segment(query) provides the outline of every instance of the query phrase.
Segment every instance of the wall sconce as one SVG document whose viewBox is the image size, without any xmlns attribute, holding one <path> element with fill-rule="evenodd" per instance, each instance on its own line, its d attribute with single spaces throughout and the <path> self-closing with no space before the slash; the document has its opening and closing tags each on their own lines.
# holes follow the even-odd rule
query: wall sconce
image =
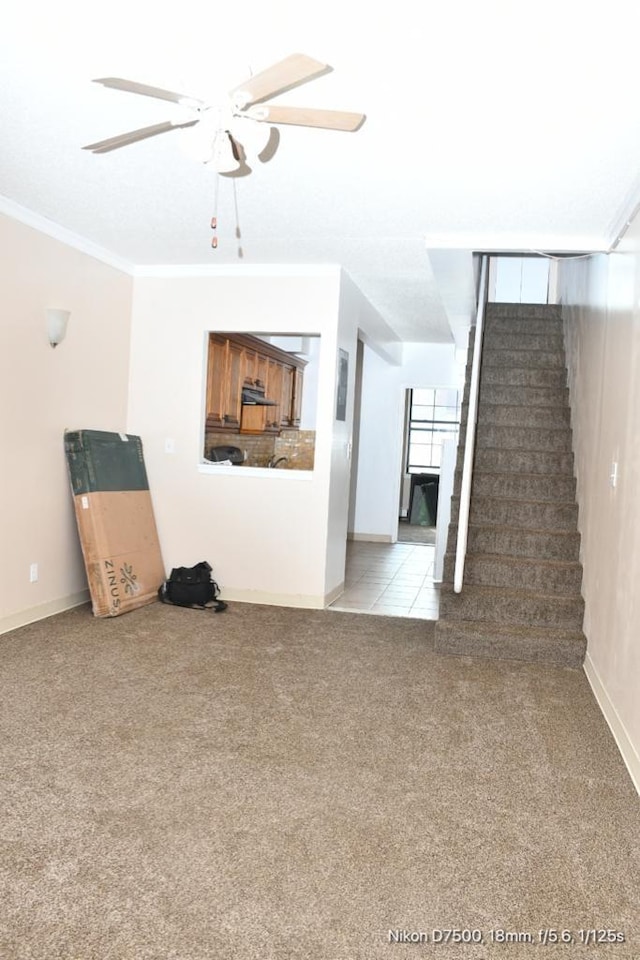
<svg viewBox="0 0 640 960">
<path fill-rule="evenodd" d="M 50 308 L 46 310 L 47 324 L 47 331 L 50 344 L 54 348 L 64 340 L 70 313 L 70 311 Z"/>
</svg>

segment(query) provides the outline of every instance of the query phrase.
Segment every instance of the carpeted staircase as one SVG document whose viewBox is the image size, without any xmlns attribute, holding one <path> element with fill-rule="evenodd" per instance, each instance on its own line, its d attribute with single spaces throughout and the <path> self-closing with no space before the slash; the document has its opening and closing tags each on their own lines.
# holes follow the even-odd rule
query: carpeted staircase
<svg viewBox="0 0 640 960">
<path fill-rule="evenodd" d="M 581 594 L 582 569 L 580 564 L 569 406 L 560 307 L 551 305 L 488 304 L 486 314 L 467 552 L 462 593 L 454 594 L 453 579 L 461 478 L 472 350 L 471 343 L 451 515 L 435 644 L 440 653 L 554 662 L 575 667 L 583 662 L 586 644 L 582 628 L 584 604 Z"/>
</svg>

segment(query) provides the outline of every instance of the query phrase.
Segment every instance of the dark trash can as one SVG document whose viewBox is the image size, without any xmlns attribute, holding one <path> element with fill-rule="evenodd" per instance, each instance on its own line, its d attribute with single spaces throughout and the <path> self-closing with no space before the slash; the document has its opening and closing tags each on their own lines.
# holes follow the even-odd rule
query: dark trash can
<svg viewBox="0 0 640 960">
<path fill-rule="evenodd" d="M 410 524 L 426 526 L 435 526 L 437 519 L 437 509 L 439 480 L 439 476 L 420 474 L 412 475 L 408 519 Z"/>
</svg>

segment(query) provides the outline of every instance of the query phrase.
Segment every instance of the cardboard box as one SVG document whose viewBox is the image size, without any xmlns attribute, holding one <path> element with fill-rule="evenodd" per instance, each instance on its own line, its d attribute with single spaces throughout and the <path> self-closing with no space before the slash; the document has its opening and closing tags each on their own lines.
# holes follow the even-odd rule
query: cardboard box
<svg viewBox="0 0 640 960">
<path fill-rule="evenodd" d="M 158 589 L 166 578 L 160 549 L 140 438 L 132 435 L 90 430 L 65 431 L 64 445 L 74 501 L 75 513 L 85 565 L 94 615 L 98 617 L 113 617 L 157 600 Z"/>
</svg>

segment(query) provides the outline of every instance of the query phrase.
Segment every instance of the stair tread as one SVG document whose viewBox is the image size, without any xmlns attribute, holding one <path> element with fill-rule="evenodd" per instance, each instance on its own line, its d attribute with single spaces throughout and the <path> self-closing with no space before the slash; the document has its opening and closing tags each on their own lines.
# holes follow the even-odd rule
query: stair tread
<svg viewBox="0 0 640 960">
<path fill-rule="evenodd" d="M 536 453 L 565 453 L 562 451 L 552 451 L 539 448 L 533 448 L 524 450 L 520 450 L 517 452 Z M 487 450 L 491 450 L 499 452 L 513 452 L 511 448 L 500 447 L 492 446 L 487 446 L 482 449 Z M 505 472 L 503 471 L 497 471 L 500 472 Z"/>
<path fill-rule="evenodd" d="M 555 352 L 559 354 L 563 351 L 563 339 L 560 330 L 554 333 L 550 331 L 546 333 L 527 333 L 520 331 L 511 333 L 504 331 L 485 331 L 483 339 L 483 349 L 524 350 L 528 352 L 544 352 L 548 353 Z M 509 337 L 516 346 L 509 346 L 505 344 L 503 337 Z"/>
<path fill-rule="evenodd" d="M 525 384 L 504 384 L 500 385 L 490 384 L 490 387 L 500 386 L 502 391 L 508 391 L 512 396 L 505 399 L 486 398 L 487 389 L 481 389 L 479 395 L 479 405 L 484 408 L 489 406 L 504 407 L 525 407 L 530 408 L 534 407 L 546 410 L 568 409 L 569 405 L 567 388 L 563 387 L 530 386 Z M 516 391 L 528 390 L 532 392 L 538 392 L 542 390 L 548 391 L 546 399 L 549 399 L 549 394 L 555 394 L 554 403 L 532 402 L 525 397 L 518 395 Z M 470 400 L 468 394 L 463 394 L 462 409 L 468 408 Z M 489 390 L 489 395 L 493 391 Z"/>
<path fill-rule="evenodd" d="M 489 624 L 493 632 L 497 633 L 512 634 L 516 633 L 524 635 L 536 633 L 546 635 L 552 638 L 556 636 L 573 637 L 583 640 L 584 634 L 581 628 L 530 625 L 514 623 L 515 624 L 507 624 L 484 620 L 473 620 L 469 619 L 456 621 L 437 621 L 444 625 L 455 629 L 479 627 L 486 628 Z"/>
<path fill-rule="evenodd" d="M 506 408 L 510 410 L 517 409 L 543 411 L 550 419 L 560 411 L 566 412 L 569 409 L 568 404 L 549 405 L 525 403 L 520 402 L 516 403 L 509 403 L 489 401 L 480 399 L 478 408 L 481 412 L 490 413 Z M 468 412 L 468 403 L 466 400 L 462 405 L 462 412 Z"/>
<path fill-rule="evenodd" d="M 575 538 L 581 536 L 577 530 L 563 530 L 534 527 L 524 527 L 511 524 L 485 523 L 469 520 L 469 529 L 505 531 L 516 531 L 520 533 L 524 531 L 530 534 L 544 534 L 545 536 L 564 537 L 570 536 Z M 457 527 L 457 523 L 451 525 Z"/>
<path fill-rule="evenodd" d="M 514 424 L 488 423 L 484 420 L 483 424 L 478 424 L 482 433 L 490 432 L 497 429 L 510 432 L 527 430 L 534 431 L 548 435 L 554 433 L 560 433 L 571 435 L 571 429 L 569 425 L 563 424 L 556 426 L 545 426 L 526 424 Z M 510 448 L 498 448 L 494 447 L 488 449 L 512 449 Z M 533 452 L 539 448 L 533 448 Z M 475 432 L 477 437 L 478 431 Z"/>
<path fill-rule="evenodd" d="M 489 339 L 485 333 L 483 340 L 483 353 L 487 350 L 495 351 L 516 352 L 535 352 L 551 354 L 563 355 L 564 351 L 559 345 L 553 344 L 547 344 L 547 346 L 537 347 L 532 346 L 530 342 L 523 341 L 522 338 L 529 337 L 532 339 L 538 339 L 544 335 L 536 334 L 517 334 L 518 340 L 518 346 L 506 345 L 502 338 L 509 335 L 501 332 L 496 337 L 495 342 L 490 342 L 490 336 Z M 557 335 L 559 340 L 561 335 Z"/>
<path fill-rule="evenodd" d="M 573 594 L 557 594 L 537 589 L 529 589 L 521 587 L 512 587 L 500 585 L 474 584 L 463 584 L 463 590 L 469 593 L 480 594 L 487 596 L 499 595 L 501 597 L 508 596 L 515 599 L 522 598 L 561 601 L 574 600 L 584 602 L 581 592 Z M 453 595 L 453 586 L 444 582 L 441 586 L 441 599 L 443 594 Z"/>
<path fill-rule="evenodd" d="M 529 365 L 510 362 L 509 364 L 497 365 L 488 364 L 492 371 L 522 371 L 528 373 L 534 372 L 539 373 L 540 371 L 557 373 L 562 372 L 566 374 L 566 367 L 559 365 L 542 365 L 533 367 Z M 545 384 L 537 384 L 515 383 L 514 386 L 548 386 Z M 467 365 L 467 372 L 471 370 L 471 365 Z M 564 384 L 553 385 L 558 387 L 566 385 Z"/>
<path fill-rule="evenodd" d="M 537 409 L 547 411 L 551 411 L 556 409 L 563 410 L 568 409 L 568 404 L 563 403 L 556 406 L 550 405 L 517 402 L 513 403 L 508 403 L 502 401 L 498 402 L 494 400 L 484 400 L 480 399 L 479 403 L 479 407 L 483 410 L 494 407 L 498 408 L 507 407 L 519 407 L 525 409 Z M 462 411 L 469 407 L 469 402 L 465 399 L 462 404 Z"/>
<path fill-rule="evenodd" d="M 503 500 L 502 503 L 529 503 L 538 504 L 546 506 L 568 506 L 575 507 L 575 502 L 572 500 Z M 520 526 L 516 523 L 497 523 L 491 522 L 485 523 L 481 520 L 473 520 L 469 519 L 469 526 L 480 527 L 489 527 L 504 530 L 521 530 Z M 527 527 L 526 530 L 537 531 L 539 530 L 548 533 L 552 532 L 548 527 Z M 458 527 L 458 518 L 454 518 L 451 522 L 452 527 Z M 451 500 L 459 500 L 461 495 L 457 494 Z M 491 500 L 490 496 L 477 499 Z M 577 533 L 576 528 L 570 532 Z"/>
<path fill-rule="evenodd" d="M 514 456 L 525 454 L 532 454 L 542 456 L 572 458 L 574 453 L 570 450 L 564 451 L 552 450 L 536 448 L 509 448 L 490 446 L 483 446 L 479 447 L 476 443 L 476 451 L 481 451 L 484 455 L 495 454 L 510 454 Z M 554 467 L 552 471 L 542 471 L 538 474 L 527 472 L 526 476 L 543 476 L 574 477 L 573 470 L 559 469 Z M 508 471 L 504 470 L 498 472 L 504 475 L 511 475 L 516 474 L 520 476 L 525 474 L 518 470 Z M 482 466 L 475 465 L 474 473 L 481 473 L 485 472 Z M 493 474 L 497 471 L 489 471 Z"/>
<path fill-rule="evenodd" d="M 508 347 L 500 345 L 493 345 L 484 343 L 483 346 L 483 360 L 486 355 L 497 357 L 501 355 L 517 353 L 518 354 L 527 354 L 527 359 L 537 355 L 545 355 L 549 361 L 541 364 L 539 368 L 544 369 L 549 368 L 556 369 L 564 367 L 564 357 L 561 356 L 559 350 L 549 349 L 547 350 L 539 349 Z M 528 367 L 524 362 L 524 357 L 519 357 L 522 362 L 513 364 L 514 367 Z M 559 357 L 557 362 L 551 359 L 555 356 Z"/>
<path fill-rule="evenodd" d="M 575 500 L 547 500 L 536 498 L 519 498 L 507 497 L 500 500 L 501 504 L 512 504 L 515 506 L 528 505 L 537 506 L 544 508 L 551 506 L 576 506 Z M 479 503 L 485 501 L 494 502 L 496 497 L 486 494 L 472 494 L 472 502 Z M 454 493 L 451 498 L 453 500 L 460 500 L 460 493 Z"/>
<path fill-rule="evenodd" d="M 551 559 L 526 556 L 509 555 L 490 553 L 480 553 L 476 551 L 467 551 L 466 555 L 467 559 L 474 558 L 481 559 L 490 563 L 500 561 L 507 563 L 511 566 L 515 564 L 530 565 L 543 565 L 547 567 L 561 569 L 581 569 L 580 561 L 572 560 Z M 451 551 L 450 556 L 455 556 L 455 551 Z"/>
<path fill-rule="evenodd" d="M 483 476 L 502 477 L 512 477 L 515 475 L 508 471 L 481 469 L 474 468 L 474 473 L 482 473 Z M 520 478 L 528 478 L 532 480 L 539 480 L 541 476 L 547 477 L 551 475 L 545 474 L 522 472 L 520 472 L 516 475 Z M 462 471 L 462 467 L 456 467 L 455 473 L 461 475 Z M 487 449 L 503 449 L 501 448 L 484 448 Z M 561 474 L 562 477 L 566 477 L 568 474 Z"/>
<path fill-rule="evenodd" d="M 551 411 L 564 410 L 569 409 L 569 396 L 567 387 L 539 386 L 531 386 L 523 384 L 497 384 L 493 383 L 481 388 L 479 396 L 479 405 L 481 409 L 489 404 L 505 407 L 534 407 Z M 538 393 L 539 398 L 539 391 L 547 391 L 546 398 L 552 402 L 540 402 L 532 403 L 524 396 L 516 395 L 515 391 L 526 391 Z M 499 399 L 487 399 L 487 395 L 495 394 L 497 391 L 504 395 Z M 466 394 L 463 399 L 462 408 L 468 408 L 469 401 Z M 550 393 L 556 396 L 550 397 Z"/>
<path fill-rule="evenodd" d="M 437 621 L 435 633 L 435 652 L 447 655 L 512 660 L 524 662 L 544 662 L 572 669 L 580 669 L 584 661 L 587 640 L 582 630 L 574 628 L 529 627 L 522 625 L 507 625 L 478 621 Z"/>
<path fill-rule="evenodd" d="M 507 497 L 503 498 L 505 503 L 541 503 L 558 507 L 575 507 L 576 503 L 575 498 L 563 500 L 556 499 L 550 500 L 543 500 L 539 499 L 533 500 L 529 500 L 524 497 Z M 488 493 L 486 494 L 474 494 L 474 498 L 482 497 L 486 500 L 490 500 L 492 495 Z M 460 500 L 460 493 L 455 493 L 451 499 Z M 520 476 L 520 474 L 510 474 L 510 476 Z"/>
</svg>

